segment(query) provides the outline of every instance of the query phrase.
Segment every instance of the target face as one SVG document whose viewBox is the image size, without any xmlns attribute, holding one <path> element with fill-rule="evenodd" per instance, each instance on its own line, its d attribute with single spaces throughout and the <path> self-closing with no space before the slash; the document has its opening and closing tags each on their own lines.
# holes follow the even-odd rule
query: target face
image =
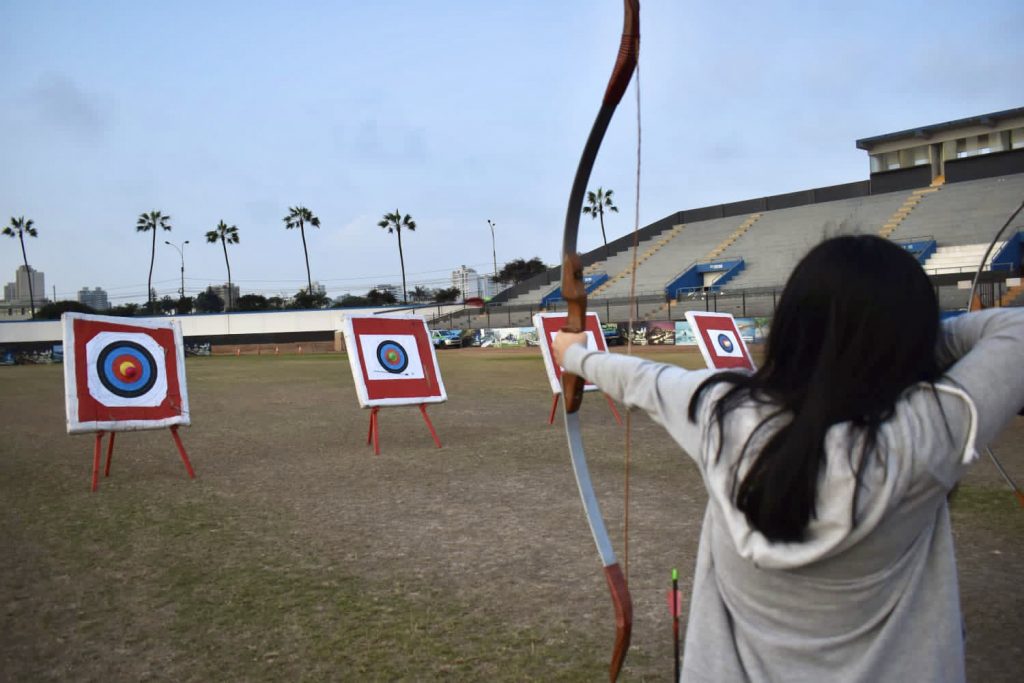
<svg viewBox="0 0 1024 683">
<path fill-rule="evenodd" d="M 174 322 L 125 324 L 122 318 L 68 314 L 64 318 L 64 344 L 71 352 L 65 354 L 65 381 L 69 432 L 110 431 L 155 428 L 177 424 L 190 424 L 185 383 L 181 331 Z"/>
<path fill-rule="evenodd" d="M 378 362 L 385 371 L 394 374 L 400 374 L 409 366 L 409 358 L 408 354 L 403 346 L 393 340 L 385 340 L 378 345 L 376 354 Z"/>
<path fill-rule="evenodd" d="M 720 350 L 726 354 L 731 354 L 735 352 L 736 347 L 729 335 L 720 332 L 717 337 L 717 344 Z"/>
<path fill-rule="evenodd" d="M 415 404 L 443 401 L 447 399 L 429 332 L 422 316 L 406 315 L 377 315 L 373 316 L 347 316 L 342 320 L 346 347 L 359 401 L 362 407 Z"/>
<path fill-rule="evenodd" d="M 698 346 L 708 367 L 718 369 L 754 369 L 754 365 L 734 319 L 732 314 L 688 311 L 685 318 L 689 322 Z"/>
</svg>

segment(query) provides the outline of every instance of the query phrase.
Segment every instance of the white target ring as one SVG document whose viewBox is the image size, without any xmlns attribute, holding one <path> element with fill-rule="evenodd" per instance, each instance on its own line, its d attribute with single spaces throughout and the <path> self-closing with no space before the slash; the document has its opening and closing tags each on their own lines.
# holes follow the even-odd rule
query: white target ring
<svg viewBox="0 0 1024 683">
<path fill-rule="evenodd" d="M 159 407 L 166 398 L 168 389 L 165 349 L 148 334 L 104 331 L 97 334 L 86 345 L 87 386 L 90 395 L 99 403 L 111 407 Z M 128 378 L 115 376 L 114 360 L 123 356 L 129 364 L 129 374 Z M 136 385 L 142 390 L 131 390 Z"/>
</svg>

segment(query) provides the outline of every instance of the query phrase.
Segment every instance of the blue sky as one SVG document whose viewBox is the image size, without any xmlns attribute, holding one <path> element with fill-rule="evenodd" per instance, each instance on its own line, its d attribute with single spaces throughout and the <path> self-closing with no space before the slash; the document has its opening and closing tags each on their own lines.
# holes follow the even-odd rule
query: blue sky
<svg viewBox="0 0 1024 683">
<path fill-rule="evenodd" d="M 156 208 L 172 216 L 173 232 L 159 234 L 154 280 L 161 296 L 178 289 L 179 255 L 162 240 L 187 240 L 186 287 L 192 291 L 226 279 L 222 251 L 202 238 L 221 219 L 240 228 L 241 244 L 230 248 L 233 276 L 244 292 L 293 293 L 306 282 L 301 243 L 280 221 L 290 205 L 304 204 L 320 216 L 323 228 L 308 235 L 312 273 L 334 296 L 400 280 L 396 239 L 375 225 L 384 212 L 411 213 L 419 228 L 403 238 L 408 280 L 438 286 L 462 263 L 489 272 L 492 244 L 487 219 L 495 221 L 498 261 L 537 256 L 550 264 L 558 261 L 565 204 L 575 166 L 607 80 L 621 33 L 621 5 L 613 0 L 298 2 L 59 2 L 4 0 L 0 3 L 0 218 L 31 216 L 41 233 L 27 244 L 30 264 L 46 273 L 47 293 L 70 299 L 81 286 L 103 286 L 116 301 L 144 300 L 150 237 L 133 231 L 137 214 Z M 867 156 L 853 145 L 857 138 L 1024 105 L 1024 5 L 1018 2 L 702 3 L 676 0 L 642 2 L 642 140 L 641 226 L 677 210 L 867 178 Z M 621 211 L 608 222 L 609 239 L 632 231 L 636 143 L 636 96 L 631 87 L 612 124 L 590 184 L 613 188 Z M 0 281 L 10 281 L 22 258 L 15 240 L 2 241 Z M 586 250 L 601 244 L 598 224 L 584 216 L 579 246 Z"/>
</svg>

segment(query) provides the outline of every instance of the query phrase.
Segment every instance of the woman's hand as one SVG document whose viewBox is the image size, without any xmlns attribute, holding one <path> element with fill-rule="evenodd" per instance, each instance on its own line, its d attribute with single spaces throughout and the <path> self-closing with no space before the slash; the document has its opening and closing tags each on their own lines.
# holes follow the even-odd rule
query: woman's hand
<svg viewBox="0 0 1024 683">
<path fill-rule="evenodd" d="M 572 344 L 578 344 L 586 346 L 587 338 L 585 333 L 579 333 L 559 332 L 552 341 L 551 347 L 555 362 L 559 367 L 564 367 L 563 358 L 566 351 Z"/>
</svg>

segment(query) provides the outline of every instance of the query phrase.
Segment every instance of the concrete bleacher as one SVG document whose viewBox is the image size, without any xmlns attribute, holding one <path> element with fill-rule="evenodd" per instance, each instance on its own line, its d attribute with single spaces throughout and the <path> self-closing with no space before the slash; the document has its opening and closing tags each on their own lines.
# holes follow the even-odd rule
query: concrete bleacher
<svg viewBox="0 0 1024 683">
<path fill-rule="evenodd" d="M 973 273 L 990 238 L 1024 197 L 1024 173 L 944 184 L 938 181 L 931 187 L 855 197 L 676 224 L 639 243 L 636 291 L 639 301 L 629 302 L 633 251 L 626 247 L 590 264 L 585 273 L 607 272 L 609 280 L 590 294 L 590 306 L 606 321 L 652 318 L 680 318 L 685 310 L 713 306 L 740 314 L 745 310 L 774 309 L 773 288 L 781 288 L 799 259 L 813 246 L 826 238 L 843 234 L 885 234 L 892 240 L 933 238 L 939 247 L 924 267 L 932 274 Z M 745 268 L 709 301 L 699 293 L 666 303 L 664 288 L 688 266 L 710 257 L 743 259 Z M 450 322 L 456 327 L 529 326 L 533 314 L 540 310 L 540 299 L 558 285 L 555 281 L 539 285 L 485 311 L 468 311 Z M 942 308 L 960 308 L 964 293 L 945 285 L 939 295 Z M 1024 294 L 1015 290 L 1009 300 L 1016 303 Z M 563 303 L 546 310 L 564 310 Z"/>
<path fill-rule="evenodd" d="M 978 243 L 988 243 L 1013 210 L 1024 200 L 1024 173 L 1007 176 L 944 184 L 939 191 L 929 195 L 906 217 L 889 237 L 894 240 L 921 236 L 929 236 L 935 239 L 940 247 Z"/>
<path fill-rule="evenodd" d="M 744 258 L 746 268 L 727 285 L 731 289 L 774 286 L 784 283 L 795 265 L 811 247 L 827 238 L 843 234 L 876 233 L 885 221 L 903 202 L 908 193 L 904 192 L 889 193 L 802 206 L 765 212 L 747 238 L 727 249 L 722 255 Z"/>
</svg>

